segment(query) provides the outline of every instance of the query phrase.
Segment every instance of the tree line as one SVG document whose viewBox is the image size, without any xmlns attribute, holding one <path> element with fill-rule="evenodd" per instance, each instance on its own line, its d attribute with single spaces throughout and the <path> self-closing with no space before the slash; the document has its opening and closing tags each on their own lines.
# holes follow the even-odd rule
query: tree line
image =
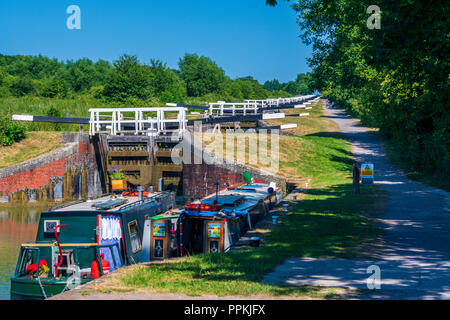
<svg viewBox="0 0 450 320">
<path fill-rule="evenodd" d="M 308 63 L 313 70 L 310 75 L 310 87 L 317 90 L 337 104 L 359 117 L 365 124 L 380 128 L 381 133 L 395 146 L 397 154 L 408 164 L 410 170 L 440 175 L 445 180 L 450 173 L 450 138 L 449 134 L 450 120 L 448 104 L 450 75 L 449 64 L 449 2 L 426 0 L 380 0 L 375 3 L 379 7 L 380 29 L 370 28 L 368 21 L 373 13 L 366 11 L 373 2 L 357 0 L 305 0 L 292 2 L 291 6 L 298 14 L 298 22 L 302 40 L 313 47 L 313 54 Z M 265 0 L 268 5 L 276 5 L 277 0 Z"/>
<path fill-rule="evenodd" d="M 141 103 L 152 98 L 156 98 L 161 102 L 172 102 L 183 103 L 187 97 L 204 97 L 210 100 L 217 98 L 224 100 L 263 99 L 270 97 L 289 96 L 309 93 L 308 84 L 309 77 L 304 74 L 299 74 L 296 80 L 281 84 L 278 80 L 267 81 L 263 86 L 251 76 L 232 79 L 213 61 L 209 58 L 195 54 L 187 54 L 180 58 L 178 64 L 179 69 L 172 69 L 160 60 L 152 59 L 147 63 L 141 63 L 136 56 L 124 54 L 112 63 L 101 59 L 96 62 L 86 58 L 63 62 L 40 55 L 36 56 L 26 56 L 20 55 L 12 56 L 0 55 L 0 97 L 8 97 L 37 96 L 51 98 L 72 98 L 78 95 L 87 95 L 108 101 L 131 102 Z"/>
</svg>

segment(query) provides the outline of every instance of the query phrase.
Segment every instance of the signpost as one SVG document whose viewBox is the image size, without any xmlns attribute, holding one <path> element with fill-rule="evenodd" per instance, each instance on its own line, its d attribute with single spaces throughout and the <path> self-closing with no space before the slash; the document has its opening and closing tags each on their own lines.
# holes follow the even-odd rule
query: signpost
<svg viewBox="0 0 450 320">
<path fill-rule="evenodd" d="M 374 182 L 374 165 L 369 163 L 363 163 L 361 166 L 361 183 L 364 184 L 373 184 Z"/>
</svg>

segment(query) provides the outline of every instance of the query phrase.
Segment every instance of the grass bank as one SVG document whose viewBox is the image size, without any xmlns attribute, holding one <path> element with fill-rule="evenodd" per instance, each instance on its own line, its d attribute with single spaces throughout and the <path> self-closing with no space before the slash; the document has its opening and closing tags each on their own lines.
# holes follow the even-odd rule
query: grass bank
<svg viewBox="0 0 450 320">
<path fill-rule="evenodd" d="M 144 292 L 175 293 L 193 296 L 207 294 L 222 296 L 236 295 L 241 296 L 262 295 L 275 297 L 290 296 L 310 298 L 330 298 L 340 294 L 340 290 L 305 286 L 301 287 L 269 285 L 261 282 L 264 276 L 290 257 L 299 257 L 360 258 L 372 256 L 381 236 L 380 232 L 372 223 L 377 214 L 383 210 L 384 196 L 375 186 L 362 186 L 361 195 L 355 196 L 352 191 L 351 168 L 352 164 L 351 145 L 340 135 L 332 132 L 336 130 L 335 123 L 324 117 L 321 105 L 316 105 L 310 113 L 311 125 L 300 134 L 292 136 L 280 136 L 280 174 L 288 177 L 307 178 L 311 179 L 311 184 L 304 198 L 283 217 L 279 225 L 267 231 L 263 246 L 259 248 L 247 248 L 224 254 L 196 255 L 179 259 L 165 263 L 146 265 L 135 265 L 121 269 L 97 283 L 88 286 L 89 290 L 100 292 Z M 308 121 L 303 118 L 291 118 L 290 123 Z"/>
<path fill-rule="evenodd" d="M 13 166 L 30 159 L 51 151 L 63 146 L 60 143 L 61 133 L 57 132 L 46 132 L 40 131 L 38 132 L 27 132 L 27 137 L 21 141 L 17 142 L 10 146 L 0 146 L 0 169 L 6 167 Z"/>
</svg>

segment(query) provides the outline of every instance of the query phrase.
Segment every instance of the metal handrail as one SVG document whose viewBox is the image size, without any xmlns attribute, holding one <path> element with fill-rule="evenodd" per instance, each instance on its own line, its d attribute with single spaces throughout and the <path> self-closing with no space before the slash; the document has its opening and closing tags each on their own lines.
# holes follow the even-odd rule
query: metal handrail
<svg viewBox="0 0 450 320">
<path fill-rule="evenodd" d="M 170 196 L 170 193 L 164 193 L 162 194 L 158 194 L 148 197 L 146 197 L 141 200 L 139 200 L 121 207 L 118 211 L 124 211 L 129 209 L 132 207 L 144 204 L 145 203 L 156 202 L 161 199 Z"/>
<path fill-rule="evenodd" d="M 101 261 L 100 256 L 100 249 L 105 248 L 109 248 L 112 256 L 114 268 L 118 270 L 116 260 L 117 257 L 113 249 L 114 246 L 120 254 L 120 247 L 116 242 L 112 244 L 105 244 L 103 245 L 99 244 L 95 246 L 84 246 L 84 245 L 77 247 L 73 248 L 74 259 L 75 265 L 79 265 L 78 254 L 78 250 L 89 249 L 94 249 L 97 255 L 98 261 Z M 21 248 L 21 250 L 15 272 L 15 276 L 18 276 L 19 272 L 20 263 L 24 250 L 30 250 L 37 251 L 36 259 L 37 259 L 36 265 L 37 263 L 36 279 L 39 277 L 40 267 L 39 263 L 40 259 L 41 247 L 35 247 L 23 245 Z M 123 264 L 123 259 L 119 253 L 118 257 L 122 266 Z M 104 275 L 104 272 L 100 262 L 99 266 L 101 274 Z M 53 277 L 57 276 L 54 275 L 52 269 L 49 270 L 52 272 Z"/>
</svg>

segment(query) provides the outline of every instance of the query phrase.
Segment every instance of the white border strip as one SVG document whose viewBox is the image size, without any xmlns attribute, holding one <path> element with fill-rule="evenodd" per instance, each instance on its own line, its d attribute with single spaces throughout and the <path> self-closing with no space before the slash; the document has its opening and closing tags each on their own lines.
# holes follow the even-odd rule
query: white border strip
<svg viewBox="0 0 450 320">
<path fill-rule="evenodd" d="M 263 120 L 276 119 L 285 118 L 285 113 L 275 113 L 273 114 L 263 114 L 262 117 Z"/>
<path fill-rule="evenodd" d="M 288 129 L 297 128 L 297 124 L 283 124 L 285 125 L 281 125 L 280 128 L 281 129 Z"/>
<path fill-rule="evenodd" d="M 12 120 L 19 121 L 31 121 L 31 123 L 34 119 L 34 116 L 30 115 L 17 115 L 13 114 L 12 116 Z"/>
</svg>

